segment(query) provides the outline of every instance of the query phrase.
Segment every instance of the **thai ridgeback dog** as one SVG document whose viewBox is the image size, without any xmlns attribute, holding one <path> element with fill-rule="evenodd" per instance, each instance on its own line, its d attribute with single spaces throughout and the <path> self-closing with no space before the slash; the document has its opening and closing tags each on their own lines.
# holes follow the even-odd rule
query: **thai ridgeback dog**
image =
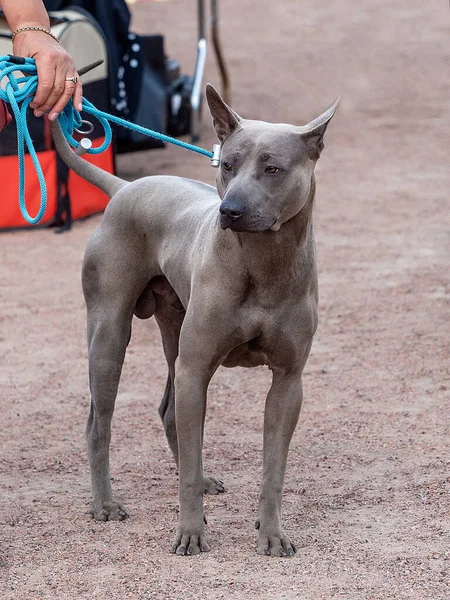
<svg viewBox="0 0 450 600">
<path fill-rule="evenodd" d="M 318 289 L 312 215 L 315 191 L 314 167 L 324 147 L 323 136 L 339 102 L 304 127 L 243 119 L 226 104 L 210 84 L 206 91 L 215 130 L 222 147 L 216 189 L 203 183 L 175 176 L 151 176 L 129 183 L 88 163 L 70 150 L 57 124 L 52 125 L 56 146 L 63 160 L 76 172 L 112 197 L 101 223 L 87 246 L 82 277 L 87 313 L 91 406 L 86 432 L 93 493 L 92 514 L 97 520 L 122 520 L 127 512 L 114 497 L 109 476 L 109 450 L 112 418 L 121 370 L 130 338 L 133 315 L 144 320 L 154 315 L 160 328 L 169 374 L 160 411 L 168 441 L 179 469 L 179 522 L 171 550 L 178 555 L 193 555 L 210 550 L 205 533 L 203 492 L 218 493 L 225 490 L 220 480 L 204 476 L 202 462 L 203 433 L 208 385 L 219 364 L 227 367 L 267 365 L 274 375 L 265 405 L 262 484 L 259 499 L 257 553 L 273 556 L 292 556 L 296 549 L 281 527 L 282 490 L 289 444 L 298 420 L 302 399 L 302 374 L 317 326 Z"/>
</svg>

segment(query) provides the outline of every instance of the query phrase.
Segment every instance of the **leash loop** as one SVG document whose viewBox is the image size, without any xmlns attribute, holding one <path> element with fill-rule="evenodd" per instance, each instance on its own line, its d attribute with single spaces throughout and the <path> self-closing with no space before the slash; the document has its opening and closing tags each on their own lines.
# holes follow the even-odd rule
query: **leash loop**
<svg viewBox="0 0 450 600">
<path fill-rule="evenodd" d="M 42 219 L 45 213 L 47 205 L 47 193 L 45 179 L 28 129 L 27 118 L 27 109 L 34 96 L 38 83 L 37 71 L 34 59 L 19 57 L 12 55 L 0 56 L 0 100 L 10 104 L 16 120 L 19 173 L 19 206 L 24 219 L 30 224 L 38 224 Z M 104 142 L 98 147 L 83 148 L 81 153 L 100 154 L 108 148 L 112 141 L 112 132 L 110 122 L 119 125 L 137 132 L 203 155 L 212 159 L 212 165 L 217 167 L 217 150 L 213 153 L 205 149 L 161 133 L 140 126 L 100 110 L 83 97 L 82 102 L 82 111 L 95 118 L 104 130 Z M 76 150 L 80 143 L 73 138 L 74 131 L 83 135 L 88 135 L 94 131 L 94 126 L 90 121 L 83 119 L 70 100 L 58 117 L 58 122 L 67 141 Z M 39 181 L 41 200 L 37 214 L 33 218 L 28 212 L 25 199 L 25 147 L 30 155 Z M 87 132 L 80 129 L 83 125 L 88 125 Z M 22 73 L 23 77 L 16 74 Z"/>
</svg>

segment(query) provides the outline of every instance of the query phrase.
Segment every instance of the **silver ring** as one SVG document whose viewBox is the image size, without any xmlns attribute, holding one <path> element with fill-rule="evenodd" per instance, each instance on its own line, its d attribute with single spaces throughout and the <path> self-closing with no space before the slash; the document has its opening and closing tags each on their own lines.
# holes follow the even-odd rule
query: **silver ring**
<svg viewBox="0 0 450 600">
<path fill-rule="evenodd" d="M 67 77 L 66 76 L 65 81 L 71 81 L 76 84 L 78 80 L 78 77 L 76 76 L 72 76 L 74 77 Z"/>
<path fill-rule="evenodd" d="M 75 128 L 74 131 L 82 135 L 88 135 L 94 131 L 94 125 L 90 122 L 86 120 L 82 120 L 81 123 L 87 125 L 87 130 L 85 131 Z"/>
</svg>

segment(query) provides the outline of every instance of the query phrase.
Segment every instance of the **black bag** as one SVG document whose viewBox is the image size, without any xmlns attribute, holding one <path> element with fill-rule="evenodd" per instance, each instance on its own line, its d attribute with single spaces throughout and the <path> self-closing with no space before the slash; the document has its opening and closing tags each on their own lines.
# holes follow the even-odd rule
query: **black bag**
<svg viewBox="0 0 450 600">
<path fill-rule="evenodd" d="M 158 132 L 165 133 L 167 120 L 166 101 L 167 96 L 165 60 L 162 36 L 140 36 L 130 32 L 128 36 L 128 41 L 117 76 L 118 82 L 118 97 L 113 99 L 113 110 L 115 114 L 138 125 Z M 117 148 L 119 153 L 129 152 L 147 149 L 164 147 L 164 143 L 156 139 L 119 126 L 116 131 Z"/>
<path fill-rule="evenodd" d="M 111 84 L 111 101 L 110 112 L 124 119 L 149 129 L 175 136 L 180 136 L 190 133 L 190 120 L 191 114 L 190 97 L 192 89 L 193 78 L 189 76 L 180 76 L 180 69 L 178 61 L 167 59 L 164 50 L 164 40 L 161 35 L 141 36 L 129 31 L 130 17 L 129 10 L 124 0 L 44 0 L 47 9 L 55 10 L 63 7 L 74 6 L 91 14 L 102 28 L 108 49 L 109 61 L 109 77 Z M 164 143 L 154 138 L 118 126 L 114 128 L 117 153 L 164 147 Z"/>
<path fill-rule="evenodd" d="M 162 36 L 139 36 L 129 31 L 130 17 L 129 10 L 124 0 L 44 0 L 47 10 L 59 10 L 63 8 L 74 7 L 90 14 L 99 24 L 102 29 L 108 49 L 109 67 L 109 77 L 111 84 L 111 104 L 108 111 L 115 115 L 147 128 L 165 133 L 167 116 L 165 59 Z M 113 128 L 117 152 L 120 153 L 153 148 L 164 147 L 163 143 L 155 139 L 118 126 Z"/>
</svg>

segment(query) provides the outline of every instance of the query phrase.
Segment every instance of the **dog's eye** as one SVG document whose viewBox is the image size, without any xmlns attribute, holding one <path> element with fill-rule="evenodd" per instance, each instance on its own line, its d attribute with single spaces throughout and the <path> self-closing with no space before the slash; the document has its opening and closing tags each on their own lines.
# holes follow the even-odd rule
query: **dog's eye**
<svg viewBox="0 0 450 600">
<path fill-rule="evenodd" d="M 272 166 L 268 166 L 265 170 L 265 172 L 269 174 L 273 174 L 278 173 L 280 169 L 276 167 Z"/>
<path fill-rule="evenodd" d="M 232 164 L 228 162 L 224 162 L 223 161 L 222 166 L 225 170 L 230 171 L 232 170 Z"/>
</svg>

